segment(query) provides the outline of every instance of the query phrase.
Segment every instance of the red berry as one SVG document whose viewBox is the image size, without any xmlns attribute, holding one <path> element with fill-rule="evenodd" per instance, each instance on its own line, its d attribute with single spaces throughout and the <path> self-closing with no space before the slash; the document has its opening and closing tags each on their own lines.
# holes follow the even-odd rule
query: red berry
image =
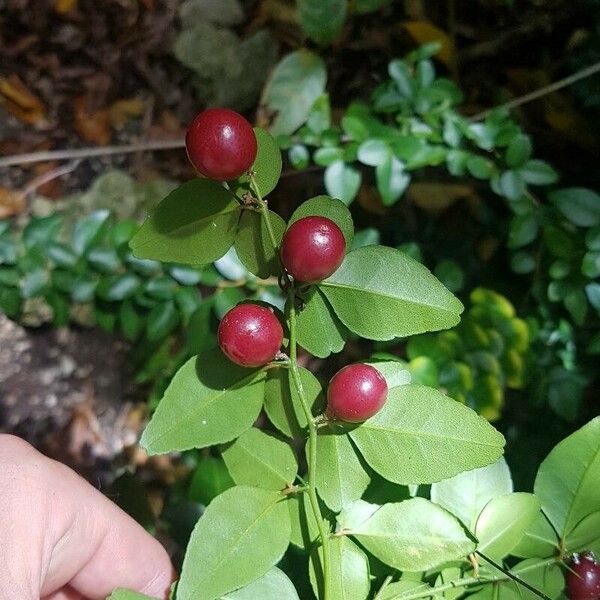
<svg viewBox="0 0 600 600">
<path fill-rule="evenodd" d="M 566 571 L 566 589 L 567 595 L 570 600 L 598 600 L 600 597 L 600 566 L 596 561 L 593 553 L 585 552 L 587 553 L 574 554 L 569 565 L 570 570 Z"/>
<path fill-rule="evenodd" d="M 218 338 L 220 347 L 225 354 L 232 362 L 245 367 L 256 367 L 261 366 L 273 360 L 276 356 L 281 346 L 283 339 L 283 330 L 280 322 L 273 312 L 267 308 L 256 304 L 244 303 L 238 305 L 226 313 L 220 323 L 218 330 Z"/>
<path fill-rule="evenodd" d="M 327 413 L 329 417 L 353 423 L 362 422 L 376 414 L 383 406 L 387 398 L 388 388 L 385 378 L 377 369 L 369 365 L 359 363 L 346 366 L 336 373 L 331 380 L 328 389 L 328 402 Z"/>
<path fill-rule="evenodd" d="M 223 181 L 235 179 L 245 173 L 251 167 L 255 160 L 257 152 L 257 142 L 255 134 L 249 122 L 237 112 L 223 108 L 212 108 L 199 113 L 188 128 L 186 136 L 186 146 L 189 159 L 199 172 L 209 178 L 219 181 Z"/>
<path fill-rule="evenodd" d="M 324 217 L 310 216 L 298 220 L 289 227 L 284 236 L 281 247 L 281 260 L 287 271 L 298 281 L 312 283 L 320 281 L 328 277 L 337 270 L 344 258 L 346 244 L 344 236 L 339 227 L 332 221 Z"/>
</svg>

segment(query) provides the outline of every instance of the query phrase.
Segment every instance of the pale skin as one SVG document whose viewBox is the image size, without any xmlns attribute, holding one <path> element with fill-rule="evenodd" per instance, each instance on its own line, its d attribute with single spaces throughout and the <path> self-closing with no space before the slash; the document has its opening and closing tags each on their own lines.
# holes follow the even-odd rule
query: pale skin
<svg viewBox="0 0 600 600">
<path fill-rule="evenodd" d="M 116 587 L 125 587 L 158 599 L 166 599 L 174 574 L 169 557 L 163 547 L 130 517 L 79 476 L 65 466 L 44 456 L 23 440 L 9 435 L 0 435 L 0 600 L 93 600 L 106 598 Z"/>
</svg>

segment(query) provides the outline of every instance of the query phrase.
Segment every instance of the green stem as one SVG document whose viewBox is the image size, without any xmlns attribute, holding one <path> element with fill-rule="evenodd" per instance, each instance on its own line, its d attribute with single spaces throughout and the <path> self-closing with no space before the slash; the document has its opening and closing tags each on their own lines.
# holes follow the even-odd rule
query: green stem
<svg viewBox="0 0 600 600">
<path fill-rule="evenodd" d="M 323 596 L 323 600 L 331 600 L 330 589 L 330 558 L 329 533 L 326 528 L 319 504 L 316 491 L 317 447 L 317 426 L 314 419 L 301 380 L 297 360 L 295 288 L 285 273 L 288 284 L 288 298 L 286 304 L 289 329 L 289 360 L 287 364 L 291 377 L 290 383 L 294 385 L 301 403 L 307 421 L 309 434 L 308 445 L 308 482 L 306 491 L 308 495 L 312 511 L 316 520 L 322 547 Z M 258 207 L 264 219 L 270 241 L 275 252 L 278 253 L 279 246 L 273 230 L 267 205 L 261 194 L 253 174 L 249 174 L 250 183 L 257 200 Z"/>
<path fill-rule="evenodd" d="M 271 222 L 268 207 L 261 194 L 253 174 L 250 174 L 251 186 L 255 194 L 258 201 L 258 207 L 263 216 L 269 238 L 275 251 L 278 251 L 278 245 Z"/>
<path fill-rule="evenodd" d="M 411 594 L 404 592 L 397 596 L 398 599 L 407 600 L 418 600 L 422 598 L 430 597 L 452 589 L 470 586 L 471 585 L 483 585 L 516 579 L 514 575 L 510 576 L 504 574 L 502 575 L 492 576 L 485 580 L 480 577 L 466 577 L 438 586 L 425 589 Z M 528 566 L 519 571 L 519 575 L 540 568 L 554 564 L 559 560 L 555 557 L 539 561 Z M 389 599 L 394 600 L 394 598 Z"/>
<path fill-rule="evenodd" d="M 320 509 L 316 492 L 317 452 L 317 427 L 304 390 L 297 363 L 296 326 L 296 315 L 294 286 L 290 286 L 288 293 L 287 308 L 289 331 L 289 348 L 290 360 L 289 371 L 303 409 L 308 425 L 309 436 L 308 443 L 308 494 L 311 507 L 317 523 L 322 546 L 323 596 L 323 600 L 330 600 L 330 558 L 329 533 L 325 527 L 324 520 Z"/>
</svg>

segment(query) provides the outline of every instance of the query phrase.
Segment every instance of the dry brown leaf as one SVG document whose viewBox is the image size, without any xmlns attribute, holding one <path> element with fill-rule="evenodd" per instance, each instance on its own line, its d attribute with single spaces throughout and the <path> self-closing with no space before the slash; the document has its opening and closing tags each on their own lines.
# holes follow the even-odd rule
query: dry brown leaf
<svg viewBox="0 0 600 600">
<path fill-rule="evenodd" d="M 47 198 L 56 199 L 62 195 L 62 183 L 61 178 L 56 176 L 37 187 L 37 192 Z M 53 161 L 51 162 L 33 164 L 33 173 L 35 174 L 36 178 L 56 170 L 59 166 L 58 161 Z"/>
<path fill-rule="evenodd" d="M 77 7 L 78 0 L 55 0 L 54 5 L 54 10 L 60 14 L 64 14 L 76 9 Z"/>
<path fill-rule="evenodd" d="M 388 214 L 389 210 L 382 203 L 380 194 L 374 186 L 362 185 L 358 193 L 357 202 L 362 208 L 371 214 L 382 215 Z"/>
<path fill-rule="evenodd" d="M 403 23 L 403 25 L 413 39 L 419 44 L 423 44 L 433 42 L 438 42 L 442 45 L 439 51 L 435 57 L 448 67 L 451 68 L 455 61 L 455 49 L 452 39 L 442 30 L 427 21 L 408 21 Z"/>
<path fill-rule="evenodd" d="M 460 199 L 471 196 L 473 192 L 472 186 L 465 184 L 455 184 L 422 182 L 414 182 L 407 190 L 406 197 L 419 207 L 427 211 L 436 213 L 444 210 Z"/>
<path fill-rule="evenodd" d="M 45 115 L 45 107 L 41 100 L 27 88 L 27 87 L 16 74 L 12 74 L 7 77 L 0 77 L 0 98 L 8 110 L 19 119 L 29 124 L 36 124 L 42 121 Z"/>
<path fill-rule="evenodd" d="M 114 130 L 121 130 L 130 118 L 136 118 L 141 116 L 144 114 L 146 107 L 144 102 L 139 98 L 133 98 L 129 99 L 123 99 L 115 101 L 109 108 L 109 121 Z"/>
<path fill-rule="evenodd" d="M 19 191 L 16 191 L 0 186 L 0 219 L 8 218 L 21 213 L 25 207 L 25 198 L 23 193 Z"/>
<path fill-rule="evenodd" d="M 74 128 L 83 140 L 100 145 L 106 145 L 110 142 L 109 119 L 109 115 L 108 110 L 102 109 L 89 113 L 85 97 L 81 96 L 73 100 Z"/>
<path fill-rule="evenodd" d="M 482 261 L 487 262 L 493 257 L 500 245 L 500 240 L 496 237 L 490 236 L 486 236 L 479 242 L 478 251 L 480 257 Z"/>
</svg>

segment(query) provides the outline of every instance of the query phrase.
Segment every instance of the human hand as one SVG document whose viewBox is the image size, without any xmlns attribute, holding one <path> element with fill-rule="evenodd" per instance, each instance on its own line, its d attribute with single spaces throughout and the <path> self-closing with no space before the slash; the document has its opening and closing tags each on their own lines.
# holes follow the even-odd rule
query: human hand
<svg viewBox="0 0 600 600">
<path fill-rule="evenodd" d="M 166 598 L 174 573 L 168 555 L 162 546 L 130 517 L 79 476 L 65 466 L 42 455 L 18 437 L 0 434 L 0 600 L 52 600 L 103 599 L 118 587 L 124 587 L 161 599 Z"/>
</svg>

